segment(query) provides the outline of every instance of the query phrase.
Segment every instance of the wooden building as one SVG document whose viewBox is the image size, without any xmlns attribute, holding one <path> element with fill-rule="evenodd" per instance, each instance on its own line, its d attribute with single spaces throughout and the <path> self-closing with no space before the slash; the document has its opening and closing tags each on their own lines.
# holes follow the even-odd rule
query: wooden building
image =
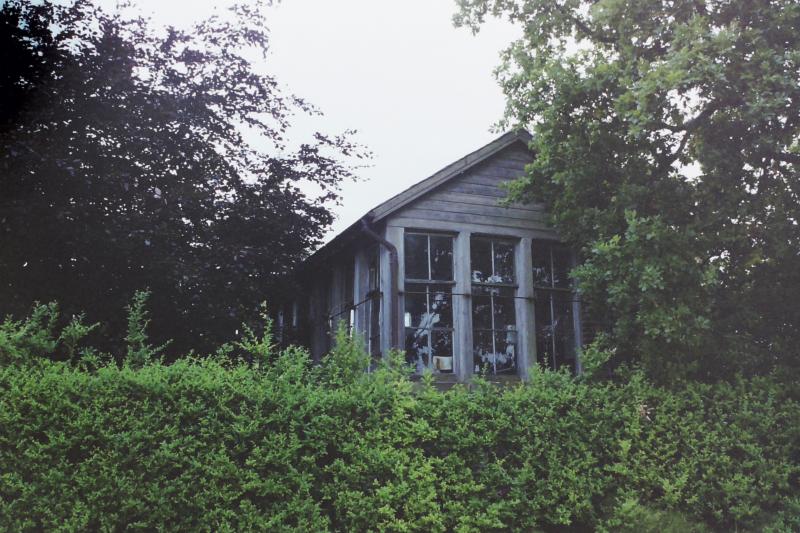
<svg viewBox="0 0 800 533">
<path fill-rule="evenodd" d="M 581 333 L 578 299 L 567 275 L 573 257 L 547 223 L 547 218 L 540 205 L 503 205 L 503 183 L 522 175 L 532 158 L 527 146 L 531 137 L 525 132 L 510 132 L 453 163 L 378 206 L 311 256 L 300 271 L 301 284 L 306 291 L 298 307 L 312 354 L 316 360 L 330 349 L 333 332 L 340 321 L 363 337 L 372 356 L 379 359 L 392 348 L 401 349 L 419 373 L 429 368 L 440 380 L 465 381 L 480 371 L 493 376 L 516 376 L 525 380 L 535 364 L 558 368 L 566 366 L 579 373 L 580 365 L 577 355 Z"/>
</svg>

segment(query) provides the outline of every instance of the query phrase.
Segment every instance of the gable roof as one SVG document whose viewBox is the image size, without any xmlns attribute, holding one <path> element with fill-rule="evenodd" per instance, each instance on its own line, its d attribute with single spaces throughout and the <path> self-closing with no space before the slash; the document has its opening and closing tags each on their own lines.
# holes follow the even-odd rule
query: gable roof
<svg viewBox="0 0 800 533">
<path fill-rule="evenodd" d="M 428 192 L 451 180 L 467 170 L 506 148 L 518 142 L 524 142 L 526 149 L 533 136 L 523 130 L 519 130 L 506 133 L 486 145 L 445 167 L 429 177 L 415 184 L 369 211 L 366 216 L 374 222 L 378 222 L 414 201 Z"/>
<path fill-rule="evenodd" d="M 361 221 L 365 219 L 370 222 L 380 222 L 399 210 L 408 205 L 427 193 L 456 178 L 466 171 L 507 148 L 517 143 L 523 143 L 527 149 L 532 138 L 531 134 L 524 130 L 517 130 L 505 133 L 489 143 L 452 163 L 430 176 L 380 204 L 369 211 L 357 221 L 311 255 L 305 262 L 304 266 L 309 266 L 329 257 L 336 251 L 350 243 L 362 230 Z"/>
</svg>

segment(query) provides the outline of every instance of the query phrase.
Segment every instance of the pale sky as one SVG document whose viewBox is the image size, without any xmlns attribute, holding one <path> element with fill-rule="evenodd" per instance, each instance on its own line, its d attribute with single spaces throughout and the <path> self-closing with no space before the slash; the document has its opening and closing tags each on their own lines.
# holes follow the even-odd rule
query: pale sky
<svg viewBox="0 0 800 533">
<path fill-rule="evenodd" d="M 504 99 L 491 73 L 499 62 L 499 52 L 520 33 L 508 23 L 490 20 L 477 36 L 464 28 L 454 29 L 451 20 L 456 8 L 454 0 L 285 0 L 269 9 L 271 48 L 267 68 L 288 91 L 308 100 L 325 114 L 316 121 L 316 129 L 333 134 L 350 128 L 358 131 L 356 139 L 374 154 L 371 166 L 358 172 L 364 180 L 343 185 L 343 204 L 335 209 L 338 218 L 327 238 L 331 238 L 376 205 L 493 139 L 497 134 L 489 130 L 503 113 Z M 151 14 L 156 23 L 186 26 L 223 3 L 210 0 L 132 0 L 147 14 Z M 100 0 L 107 7 L 117 5 L 114 0 Z"/>
</svg>

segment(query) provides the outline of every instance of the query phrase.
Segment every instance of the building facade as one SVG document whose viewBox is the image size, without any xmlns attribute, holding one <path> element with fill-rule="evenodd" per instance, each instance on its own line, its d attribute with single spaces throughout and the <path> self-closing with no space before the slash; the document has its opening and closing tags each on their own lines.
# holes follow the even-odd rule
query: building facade
<svg viewBox="0 0 800 533">
<path fill-rule="evenodd" d="M 393 349 L 400 349 L 418 374 L 430 370 L 442 381 L 468 381 L 474 374 L 527 378 L 535 365 L 580 371 L 581 324 L 579 298 L 567 274 L 575 261 L 571 252 L 558 238 L 540 204 L 506 204 L 503 183 L 523 175 L 525 165 L 533 159 L 527 145 L 531 139 L 528 133 L 511 131 L 378 206 L 311 256 L 299 272 L 300 285 L 305 289 L 297 308 L 313 358 L 318 359 L 331 348 L 332 333 L 340 322 L 364 338 L 368 351 L 377 360 Z"/>
</svg>

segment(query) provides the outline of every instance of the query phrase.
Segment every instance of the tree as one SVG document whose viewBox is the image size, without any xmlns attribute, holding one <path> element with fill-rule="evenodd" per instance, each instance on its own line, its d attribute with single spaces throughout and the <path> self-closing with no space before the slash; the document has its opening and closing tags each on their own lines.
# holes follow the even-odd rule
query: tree
<svg viewBox="0 0 800 533">
<path fill-rule="evenodd" d="M 778 363 L 796 365 L 795 348 L 800 340 L 800 202 L 800 5 L 797 1 L 621 0 L 460 0 L 456 23 L 478 29 L 487 15 L 505 16 L 525 29 L 522 37 L 507 48 L 497 75 L 507 98 L 506 124 L 531 127 L 536 159 L 526 176 L 510 185 L 511 198 L 543 201 L 550 207 L 556 228 L 581 251 L 581 264 L 574 272 L 594 319 L 600 322 L 604 333 L 598 340 L 615 361 L 643 360 L 653 374 L 668 378 L 683 375 L 710 377 L 741 371 L 767 371 Z"/>
<path fill-rule="evenodd" d="M 100 320 L 121 340 L 126 329 L 122 310 L 137 289 L 152 290 L 153 334 L 162 341 L 172 337 L 171 352 L 209 349 L 222 339 L 230 339 L 244 319 L 256 318 L 260 301 L 278 298 L 285 288 L 280 279 L 317 244 L 332 220 L 331 204 L 337 200 L 340 181 L 353 177 L 353 163 L 365 155 L 347 133 L 330 137 L 319 133 L 303 142 L 289 142 L 292 114 L 319 112 L 300 98 L 282 93 L 275 78 L 263 72 L 268 38 L 262 2 L 237 3 L 230 11 L 206 19 L 189 31 L 155 28 L 147 20 L 108 13 L 86 0 L 64 3 L 11 0 L 0 6 L 0 240 L 0 314 L 25 314 L 34 300 L 58 300 L 68 313 L 87 308 L 91 319 Z"/>
</svg>

